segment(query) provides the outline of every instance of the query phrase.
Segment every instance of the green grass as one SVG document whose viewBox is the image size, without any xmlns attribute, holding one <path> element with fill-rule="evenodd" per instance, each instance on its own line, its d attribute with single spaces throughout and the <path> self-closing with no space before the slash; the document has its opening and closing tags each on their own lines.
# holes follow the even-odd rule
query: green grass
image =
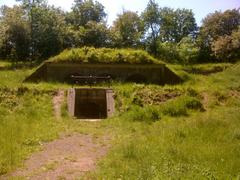
<svg viewBox="0 0 240 180">
<path fill-rule="evenodd" d="M 240 142 L 240 80 L 240 65 L 236 64 L 228 68 L 226 71 L 209 76 L 195 75 L 190 75 L 191 79 L 187 81 L 182 85 L 172 87 L 166 86 L 160 89 L 170 89 L 180 90 L 185 94 L 189 95 L 185 97 L 180 97 L 158 106 L 133 107 L 127 107 L 124 115 L 116 117 L 105 122 L 115 128 L 116 135 L 113 148 L 105 159 L 100 162 L 98 170 L 94 173 L 89 173 L 86 177 L 94 179 L 169 179 L 232 179 L 240 177 Z M 132 94 L 136 89 L 123 87 L 126 97 L 124 101 L 129 102 Z M 209 97 L 207 104 L 204 104 L 203 94 L 207 93 Z M 202 112 L 202 105 L 206 106 L 206 110 Z M 155 88 L 150 86 L 148 89 Z M 200 105 L 199 101 L 203 102 Z"/>
<path fill-rule="evenodd" d="M 62 131 L 61 127 L 61 123 L 57 123 L 54 119 L 51 102 L 49 100 L 51 96 L 49 93 L 35 92 L 26 92 L 19 90 L 12 90 L 7 88 L 0 90 L 0 142 L 1 146 L 0 155 L 0 175 L 7 172 L 17 165 L 20 165 L 23 160 L 32 152 L 38 148 L 43 142 L 51 140 L 57 137 L 59 131 Z"/>
<path fill-rule="evenodd" d="M 113 64 L 162 64 L 164 63 L 156 59 L 151 56 L 146 52 L 142 50 L 124 49 L 118 49 L 102 48 L 85 47 L 81 48 L 77 48 L 63 51 L 63 52 L 56 56 L 51 58 L 47 61 L 52 62 L 77 63 L 94 63 Z"/>
<path fill-rule="evenodd" d="M 240 165 L 239 155 L 239 130 L 240 122 L 239 108 L 232 108 L 218 107 L 213 111 L 206 113 L 200 113 L 194 114 L 189 117 L 174 118 L 166 117 L 151 124 L 145 124 L 137 122 L 133 122 L 126 119 L 114 119 L 107 123 L 116 124 L 118 120 L 119 131 L 114 144 L 116 144 L 107 157 L 100 163 L 100 167 L 96 173 L 89 175 L 92 179 L 116 179 L 120 178 L 125 179 L 177 179 L 181 178 L 185 179 L 229 179 L 238 177 Z"/>
<path fill-rule="evenodd" d="M 55 83 L 44 83 L 34 84 L 21 82 L 33 69 L 5 70 L 0 72 L 0 142 L 1 146 L 0 153 L 0 173 L 10 172 L 22 164 L 25 158 L 40 148 L 42 143 L 57 138 L 61 133 L 70 134 L 74 132 L 85 134 L 90 134 L 98 140 L 98 137 L 107 136 L 111 137 L 111 148 L 107 156 L 100 161 L 95 172 L 86 173 L 86 178 L 93 179 L 219 179 L 235 179 L 240 178 L 240 80 L 240 63 L 231 65 L 222 72 L 210 75 L 194 74 L 183 71 L 188 67 L 169 65 L 185 80 L 184 84 L 160 86 L 154 85 L 113 83 L 112 87 L 116 93 L 115 98 L 117 112 L 114 117 L 100 122 L 80 122 L 70 118 L 66 112 L 66 105 L 63 106 L 63 115 L 61 121 L 56 121 L 53 114 L 52 101 L 53 92 L 60 88 L 68 89 L 70 85 Z M 209 65 L 196 65 L 204 69 L 212 69 Z"/>
<path fill-rule="evenodd" d="M 8 67 L 12 64 L 8 61 L 1 61 L 0 59 L 0 68 Z"/>
</svg>

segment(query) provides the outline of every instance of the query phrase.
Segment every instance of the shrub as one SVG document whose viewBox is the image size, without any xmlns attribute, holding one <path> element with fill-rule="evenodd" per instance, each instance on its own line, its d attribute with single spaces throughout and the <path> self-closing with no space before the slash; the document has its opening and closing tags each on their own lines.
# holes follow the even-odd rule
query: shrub
<svg viewBox="0 0 240 180">
<path fill-rule="evenodd" d="M 179 53 L 178 55 L 176 43 L 169 42 L 165 42 L 163 43 L 159 42 L 157 48 L 157 55 L 158 57 L 163 59 L 168 62 L 173 63 L 178 62 L 179 58 Z"/>
<path fill-rule="evenodd" d="M 199 49 L 194 41 L 194 39 L 190 37 L 185 37 L 178 43 L 177 50 L 179 57 L 181 63 L 184 64 L 188 64 L 195 63 L 197 60 L 199 56 L 199 53 L 200 49 Z"/>
</svg>

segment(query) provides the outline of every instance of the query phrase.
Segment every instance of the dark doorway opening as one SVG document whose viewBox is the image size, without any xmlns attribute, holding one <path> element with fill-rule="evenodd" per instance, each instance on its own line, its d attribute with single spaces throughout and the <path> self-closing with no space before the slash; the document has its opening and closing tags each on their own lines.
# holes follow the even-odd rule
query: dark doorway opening
<svg viewBox="0 0 240 180">
<path fill-rule="evenodd" d="M 107 105 L 106 94 L 105 90 L 99 89 L 78 89 L 77 91 L 76 89 L 75 104 L 75 115 L 77 118 L 84 119 L 102 119 L 107 118 Z"/>
<path fill-rule="evenodd" d="M 77 118 L 84 119 L 102 119 L 107 117 L 107 112 L 105 104 L 107 103 L 102 102 L 102 104 L 98 104 L 97 102 L 88 102 L 84 101 L 86 102 L 76 102 L 75 110 L 75 114 Z"/>
</svg>

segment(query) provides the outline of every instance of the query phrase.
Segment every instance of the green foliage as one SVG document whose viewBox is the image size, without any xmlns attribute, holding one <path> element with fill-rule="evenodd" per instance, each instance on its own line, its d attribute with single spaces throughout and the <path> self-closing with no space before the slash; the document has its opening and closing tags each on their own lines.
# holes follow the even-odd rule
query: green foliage
<svg viewBox="0 0 240 180">
<path fill-rule="evenodd" d="M 200 50 L 197 46 L 193 39 L 190 37 L 185 37 L 179 42 L 177 47 L 177 51 L 179 55 L 180 61 L 183 64 L 187 64 L 196 63 L 199 56 L 199 52 Z"/>
<path fill-rule="evenodd" d="M 212 41 L 216 40 L 218 37 L 226 35 L 231 35 L 234 30 L 237 30 L 240 24 L 240 14 L 239 9 L 234 9 L 230 10 L 226 10 L 225 12 L 217 11 L 208 15 L 207 17 L 203 19 L 203 24 L 200 30 L 201 35 L 202 35 L 209 40 Z"/>
<path fill-rule="evenodd" d="M 88 46 L 101 47 L 105 47 L 109 45 L 110 33 L 105 23 L 97 23 L 94 21 L 90 21 L 84 26 L 86 27 L 81 26 L 79 29 L 77 36 L 77 40 L 78 39 L 80 40 L 77 42 L 79 46 Z"/>
<path fill-rule="evenodd" d="M 137 13 L 129 11 L 125 11 L 121 14 L 118 14 L 118 16 L 116 20 L 115 20 L 111 29 L 113 36 L 113 41 L 112 43 L 117 47 L 136 47 L 140 46 L 142 37 L 143 37 L 144 31 L 144 26 L 143 22 Z"/>
<path fill-rule="evenodd" d="M 59 9 L 53 7 L 47 6 L 40 6 L 42 7 L 37 7 L 33 9 L 33 17 L 34 21 L 33 21 L 32 25 L 34 28 L 32 30 L 33 35 L 32 33 L 33 52 L 36 59 L 44 59 L 56 54 L 63 50 L 64 44 L 64 36 L 66 28 L 64 18 L 64 13 Z"/>
<path fill-rule="evenodd" d="M 217 40 L 212 43 L 212 50 L 214 54 L 218 59 L 218 60 L 223 61 L 228 61 L 235 60 L 239 58 L 240 58 L 240 50 L 239 52 L 240 46 L 240 29 L 239 27 L 238 31 L 234 31 L 229 37 L 228 35 L 219 37 Z"/>
<path fill-rule="evenodd" d="M 161 64 L 162 62 L 156 59 L 151 56 L 146 52 L 141 50 L 121 49 L 99 48 L 95 48 L 86 47 L 82 48 L 74 49 L 64 51 L 60 54 L 56 56 L 49 59 L 49 62 L 63 62 L 90 63 L 104 63 L 109 64 L 113 63 L 120 64 Z"/>
<path fill-rule="evenodd" d="M 199 53 L 200 49 L 198 47 L 196 43 L 192 37 L 184 37 L 178 44 L 171 42 L 158 43 L 157 56 L 164 60 L 172 63 L 189 64 L 196 63 L 199 57 Z"/>
<path fill-rule="evenodd" d="M 192 10 L 188 9 L 174 9 L 166 7 L 160 7 L 158 3 L 154 0 L 149 0 L 147 6 L 139 17 L 138 12 L 125 11 L 117 17 L 111 27 L 107 26 L 106 19 L 107 15 L 104 6 L 97 1 L 91 0 L 75 0 L 70 12 L 64 12 L 60 9 L 53 6 L 49 6 L 46 0 L 16 0 L 22 3 L 11 8 L 2 5 L 0 12 L 0 57 L 3 59 L 9 59 L 17 61 L 42 61 L 54 55 L 67 48 L 75 48 L 87 46 L 93 47 L 130 48 L 143 48 L 153 55 L 172 63 L 190 64 L 195 62 L 224 61 L 233 61 L 239 58 L 239 34 L 237 31 L 240 24 L 240 16 L 239 9 L 226 10 L 225 12 L 216 11 L 204 18 L 202 26 L 198 29 Z"/>
<path fill-rule="evenodd" d="M 198 38 L 198 43 L 200 48 L 201 46 L 201 50 L 200 57 L 204 57 L 208 59 L 210 59 L 211 54 L 215 59 L 213 52 L 214 52 L 218 59 L 228 58 L 229 60 L 232 55 L 228 55 L 232 53 L 235 54 L 235 50 L 232 46 L 230 42 L 230 37 L 233 32 L 238 30 L 238 29 L 240 25 L 240 10 L 238 9 L 233 9 L 231 10 L 226 10 L 225 12 L 217 11 L 214 13 L 209 14 L 206 18 L 203 19 L 203 23 L 200 29 L 200 32 Z M 221 54 L 220 51 L 224 51 Z M 231 48 L 232 50 L 234 52 L 231 52 Z M 230 46 L 230 48 L 227 47 Z"/>
<path fill-rule="evenodd" d="M 180 42 L 183 38 L 196 33 L 197 27 L 195 19 L 192 10 L 186 9 L 176 9 L 176 10 L 169 8 L 165 7 L 160 9 L 160 15 L 161 19 L 160 24 L 160 37 L 159 37 L 162 42 L 176 42 L 176 43 Z"/>
<path fill-rule="evenodd" d="M 158 42 L 157 47 L 157 57 L 158 57 L 165 60 L 166 61 L 171 63 L 175 63 L 179 62 L 179 55 L 177 49 L 177 44 L 172 42 L 166 42 L 160 43 L 162 42 Z"/>
<path fill-rule="evenodd" d="M 147 34 L 147 40 L 146 44 L 149 46 L 148 51 L 156 55 L 157 49 L 157 39 L 159 35 L 160 25 L 160 21 L 159 6 L 154 0 L 150 0 L 146 8 L 142 14 L 142 18 L 145 24 L 145 30 Z"/>
<path fill-rule="evenodd" d="M 85 26 L 89 21 L 93 21 L 97 23 L 102 22 L 106 16 L 106 14 L 104 10 L 104 6 L 100 3 L 98 1 L 88 0 L 75 0 L 72 8 L 72 12 L 69 13 L 67 21 L 73 25 L 73 26 L 77 28 L 81 26 Z"/>
<path fill-rule="evenodd" d="M 30 40 L 29 32 L 30 30 L 28 24 L 27 19 L 24 15 L 24 9 L 20 6 L 14 6 L 13 8 L 9 8 L 5 6 L 2 6 L 0 14 L 3 14 L 0 18 L 0 55 L 4 58 L 9 58 L 15 60 L 23 61 L 24 60 L 28 57 Z"/>
</svg>

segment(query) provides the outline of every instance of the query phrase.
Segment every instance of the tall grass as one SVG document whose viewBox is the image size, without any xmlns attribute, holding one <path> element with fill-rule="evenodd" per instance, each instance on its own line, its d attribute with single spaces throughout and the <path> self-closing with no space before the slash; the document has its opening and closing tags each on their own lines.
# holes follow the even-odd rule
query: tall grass
<svg viewBox="0 0 240 180">
<path fill-rule="evenodd" d="M 150 124 L 143 123 L 122 118 L 116 118 L 107 122 L 117 129 L 114 130 L 118 133 L 114 143 L 114 147 L 106 158 L 100 163 L 100 167 L 96 174 L 89 175 L 92 179 L 101 179 L 180 179 L 230 179 L 239 177 L 240 160 L 239 157 L 239 140 L 240 117 L 239 108 L 240 102 L 238 102 L 238 107 L 217 107 L 213 110 L 209 112 L 198 112 L 189 116 L 175 117 L 163 116 L 160 121 L 154 122 Z"/>
<path fill-rule="evenodd" d="M 97 170 L 85 176 L 90 179 L 225 179 L 236 179 L 240 177 L 240 144 L 240 82 L 240 65 L 236 64 L 221 72 L 207 76 L 196 74 L 191 74 L 183 71 L 184 67 L 176 67 L 175 69 L 186 77 L 184 84 L 172 86 L 168 85 L 164 86 L 137 84 L 127 84 L 115 83 L 111 85 L 115 93 L 116 110 L 115 117 L 100 122 L 90 123 L 77 121 L 69 118 L 64 111 L 62 121 L 55 121 L 52 108 L 52 92 L 60 88 L 68 88 L 68 85 L 54 83 L 22 84 L 22 80 L 32 70 L 0 71 L 0 145 L 0 175 L 9 172 L 21 164 L 26 157 L 41 146 L 43 142 L 57 138 L 60 132 L 64 131 L 68 133 L 77 132 L 85 134 L 91 134 L 95 137 L 106 135 L 112 139 L 112 144 L 109 154 L 99 162 Z M 23 91 L 25 86 L 27 90 Z"/>
<path fill-rule="evenodd" d="M 117 135 L 116 135 L 113 148 L 105 159 L 100 162 L 98 170 L 94 173 L 90 173 L 85 177 L 95 179 L 196 179 L 238 179 L 240 176 L 239 168 L 240 170 L 240 144 L 239 146 L 240 138 L 239 132 L 240 126 L 240 86 L 239 82 L 240 76 L 240 66 L 236 65 L 223 72 L 208 77 L 200 75 L 194 75 L 198 80 L 198 82 L 189 82 L 174 88 L 181 88 L 186 91 L 188 95 L 181 96 L 175 99 L 169 101 L 159 106 L 143 106 L 145 107 L 134 106 L 127 109 L 126 114 L 104 122 L 112 126 Z M 201 93 L 207 93 L 213 106 L 207 107 L 206 111 L 203 111 Z M 126 99 L 131 99 L 131 92 L 129 92 Z M 231 91 L 235 92 L 234 96 Z"/>
<path fill-rule="evenodd" d="M 20 92 L 8 89 L 1 89 L 0 94 L 0 142 L 1 146 L 0 151 L 0 174 L 3 174 L 11 170 L 18 165 L 21 165 L 22 161 L 32 152 L 38 148 L 43 142 L 51 140 L 58 136 L 58 132 L 62 130 L 62 125 L 63 123 L 55 121 L 53 113 L 52 108 L 51 94 L 38 92 L 24 92 L 23 94 L 19 94 Z"/>
<path fill-rule="evenodd" d="M 49 59 L 49 62 L 68 62 L 75 63 L 73 62 L 80 63 L 97 63 L 114 64 L 112 63 L 119 64 L 161 64 L 162 62 L 156 59 L 151 56 L 146 52 L 142 50 L 124 49 L 118 49 L 102 48 L 85 47 L 81 48 L 77 48 L 63 51 L 63 52 L 56 56 Z"/>
</svg>

